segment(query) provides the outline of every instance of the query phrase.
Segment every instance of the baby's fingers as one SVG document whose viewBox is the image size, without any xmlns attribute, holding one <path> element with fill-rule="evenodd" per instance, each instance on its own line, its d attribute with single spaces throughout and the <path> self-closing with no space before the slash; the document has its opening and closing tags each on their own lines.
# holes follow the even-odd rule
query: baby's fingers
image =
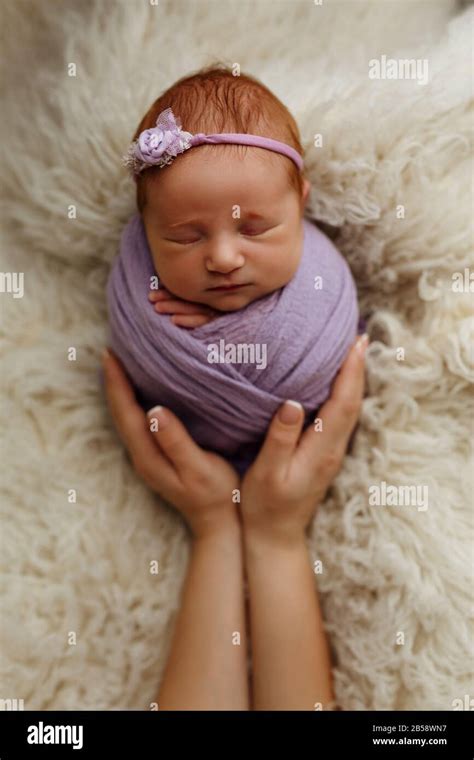
<svg viewBox="0 0 474 760">
<path fill-rule="evenodd" d="M 164 288 L 160 288 L 159 290 L 153 290 L 149 291 L 148 297 L 151 302 L 155 302 L 160 300 L 164 300 L 168 299 L 172 297 L 171 293 Z"/>
<path fill-rule="evenodd" d="M 210 316 L 209 311 L 205 306 L 181 301 L 171 300 L 164 301 L 160 301 L 154 304 L 155 311 L 166 314 L 193 315 L 201 315 Z"/>
<path fill-rule="evenodd" d="M 198 314 L 180 315 L 174 314 L 172 317 L 172 322 L 176 325 L 183 327 L 192 328 L 201 326 L 211 321 L 215 317 L 210 315 L 204 314 Z"/>
</svg>

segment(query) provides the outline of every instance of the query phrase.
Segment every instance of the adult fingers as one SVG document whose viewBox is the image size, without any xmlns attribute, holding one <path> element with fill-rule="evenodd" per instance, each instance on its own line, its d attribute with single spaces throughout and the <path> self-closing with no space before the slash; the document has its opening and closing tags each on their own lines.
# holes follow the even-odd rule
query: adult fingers
<svg viewBox="0 0 474 760">
<path fill-rule="evenodd" d="M 161 406 L 157 406 L 147 411 L 147 416 L 151 430 L 161 450 L 172 464 L 176 470 L 179 476 L 203 471 L 203 451 L 194 441 L 181 421 L 168 409 Z M 152 423 L 154 419 L 156 424 Z"/>
<path fill-rule="evenodd" d="M 121 439 L 128 451 L 135 467 L 142 475 L 155 473 L 168 487 L 174 485 L 172 469 L 169 463 L 163 455 L 150 434 L 147 418 L 144 412 L 137 402 L 133 389 L 119 361 L 110 350 L 106 350 L 103 355 L 104 381 L 107 400 L 114 423 Z"/>
<path fill-rule="evenodd" d="M 310 426 L 305 431 L 300 442 L 299 453 L 310 462 L 314 460 L 315 456 L 324 450 L 329 458 L 342 458 L 346 449 L 348 441 L 359 416 L 364 391 L 365 375 L 365 352 L 368 342 L 368 335 L 363 335 L 358 338 L 351 348 L 334 382 L 330 397 L 321 408 L 318 413 L 319 431 Z"/>
<path fill-rule="evenodd" d="M 137 403 L 133 389 L 120 362 L 109 349 L 105 349 L 102 357 L 105 391 L 108 405 L 116 427 L 124 443 L 130 448 L 130 441 L 143 426 L 143 411 Z"/>
<path fill-rule="evenodd" d="M 286 470 L 288 467 L 300 436 L 304 418 L 303 408 L 299 402 L 287 400 L 278 410 L 269 427 L 263 444 L 255 461 L 256 466 L 272 470 Z"/>
</svg>

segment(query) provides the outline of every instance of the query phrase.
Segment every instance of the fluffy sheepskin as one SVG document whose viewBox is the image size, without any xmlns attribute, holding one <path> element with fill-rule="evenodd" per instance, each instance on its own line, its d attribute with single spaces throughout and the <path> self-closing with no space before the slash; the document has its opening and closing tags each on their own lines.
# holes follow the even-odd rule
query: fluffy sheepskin
<svg viewBox="0 0 474 760">
<path fill-rule="evenodd" d="M 2 292 L 2 552 L 1 698 L 22 698 L 26 709 L 150 709 L 165 664 L 189 552 L 189 536 L 180 515 L 154 496 L 137 477 L 111 424 L 99 375 L 100 355 L 106 340 L 105 283 L 122 228 L 134 210 L 134 191 L 119 162 L 141 115 L 161 91 L 178 78 L 218 58 L 260 77 L 290 108 L 300 124 L 313 189 L 306 213 L 326 225 L 353 269 L 372 341 L 368 356 L 367 393 L 357 434 L 343 469 L 310 528 L 309 546 L 313 560 L 322 560 L 323 573 L 316 575 L 335 659 L 337 698 L 343 709 L 453 709 L 456 700 L 472 692 L 469 669 L 469 616 L 471 612 L 472 485 L 469 481 L 469 423 L 472 413 L 472 295 L 453 291 L 452 275 L 472 265 L 469 237 L 472 99 L 468 74 L 473 8 L 460 11 L 454 0 L 394 2 L 224 1 L 66 0 L 3 0 L 1 9 L 9 74 L 2 124 L 4 214 L 1 272 L 25 272 L 24 298 Z M 368 60 L 382 56 L 429 59 L 430 82 L 368 79 Z M 381 483 L 429 486 L 429 509 L 370 505 L 369 487 Z M 313 148 L 314 134 L 323 134 L 323 147 Z M 76 347 L 77 361 L 68 361 L 68 347 Z M 77 219 L 67 218 L 70 204 L 77 207 Z M 152 560 L 159 561 L 159 574 L 149 573 Z M 69 63 L 76 63 L 76 77 L 67 76 Z M 77 489 L 76 503 L 68 501 L 69 489 Z"/>
</svg>

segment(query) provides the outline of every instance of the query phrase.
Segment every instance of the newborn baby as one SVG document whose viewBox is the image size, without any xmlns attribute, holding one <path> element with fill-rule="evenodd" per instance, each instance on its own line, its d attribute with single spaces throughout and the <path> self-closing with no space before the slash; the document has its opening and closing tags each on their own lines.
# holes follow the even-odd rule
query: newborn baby
<svg viewBox="0 0 474 760">
<path fill-rule="evenodd" d="M 209 163 L 198 150 L 175 163 L 172 171 L 164 172 L 160 182 L 150 189 L 143 215 L 143 222 L 156 271 L 159 275 L 160 286 L 183 301 L 211 307 L 214 312 L 181 308 L 180 313 L 200 313 L 214 317 L 216 312 L 236 311 L 286 285 L 296 272 L 301 259 L 303 239 L 303 210 L 310 187 L 308 181 L 304 179 L 304 192 L 300 198 L 289 184 L 284 167 L 285 158 L 275 167 L 256 149 L 242 157 L 228 155 L 223 148 Z M 178 324 L 198 326 L 208 320 L 178 320 Z"/>
<path fill-rule="evenodd" d="M 123 363 L 144 409 L 163 403 L 178 415 L 199 444 L 227 457 L 242 475 L 258 452 L 271 418 L 283 401 L 290 398 L 303 404 L 308 422 L 328 395 L 332 381 L 356 335 L 358 316 L 356 292 L 347 264 L 328 238 L 303 216 L 310 185 L 302 176 L 299 152 L 284 142 L 244 133 L 220 132 L 208 141 L 189 145 L 192 135 L 171 108 L 160 112 L 161 128 L 138 129 L 138 139 L 132 145 L 126 162 L 141 179 L 148 173 L 146 185 L 139 189 L 139 210 L 124 229 L 119 257 L 115 260 L 107 287 L 110 322 L 110 344 Z"/>
</svg>

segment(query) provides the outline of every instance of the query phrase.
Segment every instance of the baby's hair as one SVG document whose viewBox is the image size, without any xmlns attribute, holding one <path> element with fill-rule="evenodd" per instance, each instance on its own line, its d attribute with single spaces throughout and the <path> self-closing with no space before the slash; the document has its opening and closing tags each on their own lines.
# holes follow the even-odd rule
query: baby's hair
<svg viewBox="0 0 474 760">
<path fill-rule="evenodd" d="M 275 139 L 286 143 L 303 155 L 298 126 L 288 109 L 268 88 L 252 76 L 242 73 L 235 75 L 227 65 L 219 62 L 209 65 L 188 76 L 179 79 L 156 100 L 142 119 L 133 137 L 135 141 L 142 131 L 154 127 L 159 113 L 170 106 L 180 122 L 183 130 L 193 133 L 201 132 L 206 133 L 231 132 L 252 134 Z M 146 204 L 146 188 L 150 181 L 168 168 L 151 167 L 140 173 L 137 180 L 136 196 L 138 211 L 142 214 Z M 275 161 L 275 156 L 285 164 L 290 184 L 301 198 L 304 175 L 291 160 L 266 150 L 261 153 L 270 154 L 267 159 Z M 224 150 L 242 155 L 250 148 L 235 144 L 217 145 L 206 144 L 198 148 L 210 152 Z"/>
</svg>

